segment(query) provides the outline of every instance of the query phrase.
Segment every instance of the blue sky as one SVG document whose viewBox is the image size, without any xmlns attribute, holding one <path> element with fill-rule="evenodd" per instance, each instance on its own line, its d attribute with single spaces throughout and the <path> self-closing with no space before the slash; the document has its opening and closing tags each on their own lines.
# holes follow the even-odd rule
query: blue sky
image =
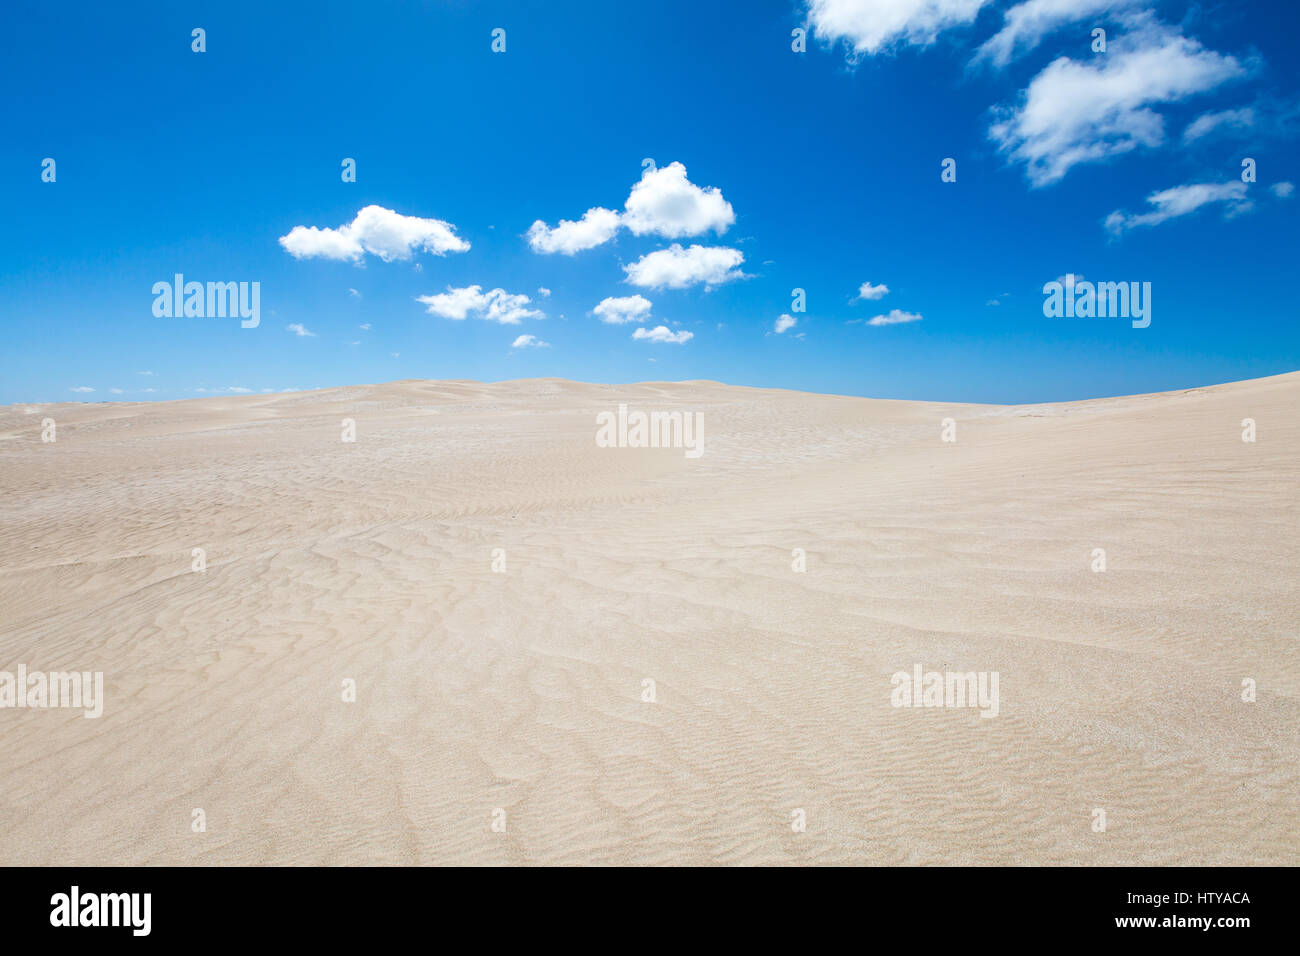
<svg viewBox="0 0 1300 956">
<path fill-rule="evenodd" d="M 426 2 L 357 4 L 194 3 L 22 5 L 7 12 L 0 42 L 5 104 L 0 173 L 8 228 L 0 232 L 1 402 L 152 400 L 424 378 L 497 380 L 549 376 L 606 382 L 697 379 L 889 398 L 990 402 L 1053 401 L 1204 385 L 1300 369 L 1297 286 L 1300 89 L 1296 51 L 1300 14 L 1292 0 L 1196 4 L 1125 0 L 801 0 L 637 4 Z M 1042 285 L 1068 272 L 1093 280 L 1151 282 L 1152 321 L 1044 317 Z M 260 325 L 244 330 L 236 317 L 155 317 L 153 286 L 179 272 L 188 280 L 260 282 Z M 550 231 L 594 209 L 588 228 Z M 341 181 L 343 158 L 356 159 L 357 182 Z M 943 159 L 956 159 L 956 182 L 940 181 Z M 1091 50 L 1093 28 L 1106 29 L 1106 52 Z M 807 52 L 792 51 L 794 29 L 807 29 Z M 191 50 L 193 28 L 205 29 L 206 52 Z M 1255 160 L 1256 182 L 1241 182 L 1245 157 Z M 41 181 L 44 158 L 55 159 L 55 182 Z M 792 310 L 794 288 L 806 290 L 806 312 Z M 505 29 L 505 52 L 492 52 L 493 29 Z"/>
</svg>

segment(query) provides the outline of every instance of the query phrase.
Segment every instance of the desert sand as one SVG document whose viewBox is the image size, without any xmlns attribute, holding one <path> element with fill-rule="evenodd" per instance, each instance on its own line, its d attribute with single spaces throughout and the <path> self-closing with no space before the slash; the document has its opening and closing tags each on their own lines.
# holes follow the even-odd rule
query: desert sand
<svg viewBox="0 0 1300 956">
<path fill-rule="evenodd" d="M 1047 405 L 1004 407 L 873 400 L 691 382 L 609 386 L 560 381 L 407 381 L 309 392 L 153 402 L 0 407 L 0 669 L 103 671 L 103 716 L 67 709 L 0 708 L 0 864 L 1297 864 L 1300 850 L 1300 373 L 1186 391 Z M 702 413 L 705 453 L 596 446 L 596 417 L 617 407 Z M 1000 710 L 893 707 L 891 674 L 929 669 L 1000 674 Z M 356 442 L 341 441 L 343 418 L 355 420 Z M 56 420 L 56 441 L 41 441 L 44 418 Z M 1244 418 L 1256 421 L 1257 441 L 1242 441 Z M 943 418 L 954 419 L 956 442 L 942 441 Z"/>
</svg>

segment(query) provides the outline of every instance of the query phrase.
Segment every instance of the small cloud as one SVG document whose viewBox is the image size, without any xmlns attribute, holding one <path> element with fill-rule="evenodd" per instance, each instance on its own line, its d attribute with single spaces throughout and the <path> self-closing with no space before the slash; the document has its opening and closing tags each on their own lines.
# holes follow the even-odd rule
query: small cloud
<svg viewBox="0 0 1300 956">
<path fill-rule="evenodd" d="M 511 348 L 549 348 L 550 344 L 537 338 L 530 334 L 522 334 L 515 339 L 512 343 Z"/>
<path fill-rule="evenodd" d="M 782 314 L 776 321 L 774 325 L 774 331 L 778 334 L 782 334 L 797 324 L 797 319 L 787 314 Z"/>
<path fill-rule="evenodd" d="M 1184 142 L 1191 142 L 1208 135 L 1215 130 L 1242 130 L 1251 128 L 1255 122 L 1255 111 L 1250 108 L 1204 113 L 1198 117 L 1184 130 L 1183 137 Z"/>
<path fill-rule="evenodd" d="M 413 252 L 420 250 L 441 256 L 449 252 L 466 252 L 471 245 L 458 236 L 453 225 L 441 220 L 408 216 L 371 204 L 359 210 L 351 223 L 335 228 L 297 225 L 278 240 L 283 248 L 297 259 L 318 257 L 360 263 L 368 253 L 386 262 L 411 259 Z"/>
<path fill-rule="evenodd" d="M 923 316 L 918 313 L 912 313 L 893 308 L 889 313 L 875 316 L 867 321 L 868 326 L 881 326 L 914 322 L 922 320 Z"/>
<path fill-rule="evenodd" d="M 300 323 L 290 323 L 285 329 L 300 337 L 315 337 L 315 333 L 312 332 Z"/>
<path fill-rule="evenodd" d="M 704 284 L 707 290 L 729 281 L 750 278 L 737 268 L 743 263 L 744 257 L 741 251 L 725 247 L 706 247 L 696 244 L 684 249 L 680 244 L 674 243 L 666 249 L 657 250 L 643 256 L 637 261 L 624 267 L 629 283 L 637 286 L 659 289 L 665 288 L 682 289 L 694 284 Z"/>
<path fill-rule="evenodd" d="M 542 220 L 534 221 L 527 234 L 527 239 L 533 251 L 542 254 L 560 253 L 572 256 L 578 252 L 601 245 L 613 238 L 619 227 L 620 217 L 617 212 L 601 207 L 591 207 L 579 221 L 560 220 L 558 226 L 550 227 Z"/>
<path fill-rule="evenodd" d="M 153 376 L 155 373 L 152 371 L 145 370 L 147 371 L 139 371 L 137 374 L 144 376 Z"/>
<path fill-rule="evenodd" d="M 1147 213 L 1133 214 L 1116 210 L 1106 217 L 1103 225 L 1115 237 L 1134 228 L 1155 226 L 1169 220 L 1188 215 L 1209 204 L 1221 202 L 1226 204 L 1225 213 L 1230 217 L 1250 210 L 1251 204 L 1246 198 L 1247 184 L 1240 181 L 1231 181 L 1224 183 L 1201 183 L 1189 184 L 1154 192 L 1147 196 L 1146 201 L 1153 209 Z"/>
<path fill-rule="evenodd" d="M 372 327 L 370 323 L 364 323 L 358 326 L 359 329 L 368 331 Z"/>
<path fill-rule="evenodd" d="M 390 353 L 393 358 L 397 358 L 401 355 L 400 354 L 399 352 L 394 352 Z"/>
<path fill-rule="evenodd" d="M 652 305 L 651 301 L 640 295 L 636 294 L 628 297 L 607 297 L 595 306 L 592 313 L 603 322 L 609 324 L 621 324 L 648 321 Z"/>
<path fill-rule="evenodd" d="M 416 300 L 425 305 L 428 313 L 452 320 L 463 320 L 472 314 L 478 318 L 505 324 L 518 324 L 522 318 L 546 318 L 542 312 L 527 308 L 531 301 L 528 296 L 521 294 L 511 294 L 500 288 L 495 288 L 485 293 L 478 284 L 462 288 L 454 288 L 449 285 L 446 292 L 433 295 L 418 296 Z"/>
<path fill-rule="evenodd" d="M 1288 198 L 1293 194 L 1295 188 L 1294 184 L 1288 181 L 1283 181 L 1274 184 L 1270 187 L 1270 191 L 1278 198 Z"/>
<path fill-rule="evenodd" d="M 226 390 L 232 393 L 240 394 L 251 393 L 254 389 L 238 386 L 229 386 Z"/>
<path fill-rule="evenodd" d="M 661 325 L 649 330 L 643 327 L 635 330 L 632 336 L 634 340 L 670 344 L 683 344 L 693 338 L 693 333 L 686 331 L 682 331 L 675 333 L 671 332 L 666 326 Z"/>
<path fill-rule="evenodd" d="M 884 284 L 874 285 L 868 281 L 862 283 L 858 290 L 858 294 L 853 301 L 860 301 L 877 300 L 884 297 L 889 291 L 888 287 Z"/>
<path fill-rule="evenodd" d="M 115 388 L 110 388 L 110 392 L 114 394 L 124 394 L 124 389 L 113 387 Z"/>
<path fill-rule="evenodd" d="M 540 297 L 549 297 L 551 294 L 551 289 L 544 287 L 539 287 L 537 291 Z"/>
<path fill-rule="evenodd" d="M 350 296 L 357 299 L 363 298 L 360 292 L 354 288 L 349 288 L 348 292 Z"/>
<path fill-rule="evenodd" d="M 95 388 L 83 386 L 70 387 L 70 390 L 75 393 L 91 393 L 95 391 Z"/>
<path fill-rule="evenodd" d="M 343 343 L 349 346 L 358 346 L 361 344 L 360 341 L 347 341 Z"/>
</svg>

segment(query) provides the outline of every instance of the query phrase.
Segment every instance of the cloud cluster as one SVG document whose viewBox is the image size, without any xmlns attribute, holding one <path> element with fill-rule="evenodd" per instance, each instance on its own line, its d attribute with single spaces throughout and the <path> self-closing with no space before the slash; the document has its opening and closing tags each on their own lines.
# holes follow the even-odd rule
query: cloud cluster
<svg viewBox="0 0 1300 956">
<path fill-rule="evenodd" d="M 690 182 L 685 167 L 678 161 L 664 167 L 648 170 L 632 188 L 621 213 L 599 206 L 590 208 L 578 221 L 561 220 L 554 228 L 541 220 L 534 221 L 527 234 L 529 245 L 536 252 L 543 254 L 561 253 L 569 255 L 604 244 L 613 238 L 620 228 L 626 228 L 635 235 L 657 235 L 670 239 L 695 236 L 711 231 L 721 234 L 735 221 L 734 211 L 717 187 L 705 189 Z"/>
<path fill-rule="evenodd" d="M 541 318 L 545 315 L 540 311 L 528 308 L 531 301 L 527 294 L 510 294 L 500 287 L 484 292 L 479 284 L 456 289 L 449 285 L 446 292 L 437 294 L 417 297 L 417 301 L 425 305 L 428 313 L 452 320 L 463 320 L 471 316 L 504 324 L 519 324 L 523 318 Z"/>
<path fill-rule="evenodd" d="M 1074 165 L 1104 160 L 1140 147 L 1158 147 L 1164 140 L 1164 117 L 1152 107 L 1177 102 L 1244 75 L 1246 68 L 1233 57 L 1219 54 L 1144 14 L 1131 20 L 1129 33 L 1111 42 L 1107 53 L 1086 63 L 1060 56 L 1033 78 L 1016 106 L 999 108 L 989 134 L 1002 152 L 1024 165 L 1031 184 L 1038 188 L 1061 180 Z"/>
<path fill-rule="evenodd" d="M 366 254 L 374 255 L 386 262 L 410 259 L 416 249 L 442 256 L 449 252 L 466 252 L 471 245 L 457 235 L 454 226 L 441 220 L 406 216 L 376 205 L 370 205 L 359 210 L 353 221 L 337 228 L 297 225 L 277 241 L 295 258 L 322 258 L 360 263 Z"/>
</svg>

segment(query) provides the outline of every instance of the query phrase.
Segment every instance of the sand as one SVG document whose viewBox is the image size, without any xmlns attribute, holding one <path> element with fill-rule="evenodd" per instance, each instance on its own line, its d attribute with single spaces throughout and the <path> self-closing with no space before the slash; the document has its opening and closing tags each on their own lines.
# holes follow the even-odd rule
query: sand
<svg viewBox="0 0 1300 956">
<path fill-rule="evenodd" d="M 103 672 L 103 716 L 66 708 L 0 708 L 0 864 L 1297 864 L 1300 856 L 1300 372 L 1271 378 L 1154 395 L 1017 407 L 883 401 L 691 382 L 604 386 L 545 379 L 497 383 L 408 381 L 309 392 L 154 402 L 0 407 L 0 670 Z M 705 451 L 597 447 L 596 414 L 628 408 L 702 413 Z M 999 675 L 998 716 L 970 707 L 893 707 L 891 674 L 922 669 Z M 56 442 L 41 442 L 43 418 L 56 420 Z M 355 420 L 356 442 L 342 442 L 343 418 Z M 1256 421 L 1257 441 L 1242 441 L 1244 418 Z M 943 418 L 954 419 L 956 442 L 942 441 Z"/>
</svg>

